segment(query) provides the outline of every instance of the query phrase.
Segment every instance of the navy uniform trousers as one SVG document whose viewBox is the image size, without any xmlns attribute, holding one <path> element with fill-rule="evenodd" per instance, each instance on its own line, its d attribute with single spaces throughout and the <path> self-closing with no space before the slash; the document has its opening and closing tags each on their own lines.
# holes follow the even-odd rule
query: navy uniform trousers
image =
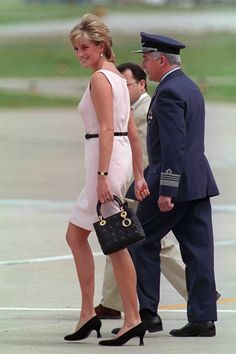
<svg viewBox="0 0 236 354">
<path fill-rule="evenodd" d="M 160 241 L 171 229 L 179 243 L 181 254 L 186 267 L 186 280 L 188 293 L 187 316 L 189 322 L 200 321 L 217 321 L 216 300 L 216 292 L 214 272 L 214 260 L 213 237 L 211 214 L 211 206 L 209 197 L 205 198 L 186 202 L 176 203 L 172 211 L 168 212 L 161 212 L 157 203 L 143 202 L 139 203 L 137 211 L 137 215 L 145 231 L 147 238 L 143 241 L 134 245 L 129 248 L 137 273 L 137 278 L 138 296 L 140 304 L 140 309 L 148 309 L 156 313 L 159 304 L 160 282 L 160 260 L 158 256 L 160 249 Z"/>
</svg>

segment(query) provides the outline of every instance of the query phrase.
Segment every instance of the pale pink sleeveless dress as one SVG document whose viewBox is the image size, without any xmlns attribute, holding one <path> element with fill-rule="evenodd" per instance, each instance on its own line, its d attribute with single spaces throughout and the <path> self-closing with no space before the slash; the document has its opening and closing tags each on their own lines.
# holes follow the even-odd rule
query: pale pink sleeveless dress
<svg viewBox="0 0 236 354">
<path fill-rule="evenodd" d="M 88 230 L 93 230 L 93 223 L 99 220 L 96 212 L 97 196 L 96 188 L 97 186 L 97 179 L 99 152 L 99 138 L 92 138 L 85 141 L 85 185 L 78 197 L 77 201 L 72 209 L 69 221 L 74 224 Z M 127 136 L 114 136 L 113 148 L 108 173 L 108 179 L 113 193 L 123 199 L 128 184 L 132 176 L 132 164 L 130 144 Z M 104 74 L 112 86 L 113 100 L 113 110 L 114 132 L 127 132 L 130 109 L 130 100 L 126 82 L 124 78 L 115 73 L 108 70 L 98 70 Z M 91 98 L 90 91 L 90 86 L 89 84 L 80 102 L 78 108 L 79 113 L 83 121 L 86 133 L 92 134 L 99 133 L 99 125 Z M 102 206 L 102 213 L 104 217 L 111 215 L 119 210 L 118 206 L 116 202 L 108 202 Z"/>
</svg>

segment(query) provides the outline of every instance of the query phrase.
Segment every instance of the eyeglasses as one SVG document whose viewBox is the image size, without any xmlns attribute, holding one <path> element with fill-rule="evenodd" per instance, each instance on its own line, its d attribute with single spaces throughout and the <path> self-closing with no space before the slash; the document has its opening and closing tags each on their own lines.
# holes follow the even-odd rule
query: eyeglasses
<svg viewBox="0 0 236 354">
<path fill-rule="evenodd" d="M 127 86 L 129 87 L 131 85 L 135 83 L 137 84 L 137 81 L 133 80 L 135 81 L 127 82 Z"/>
</svg>

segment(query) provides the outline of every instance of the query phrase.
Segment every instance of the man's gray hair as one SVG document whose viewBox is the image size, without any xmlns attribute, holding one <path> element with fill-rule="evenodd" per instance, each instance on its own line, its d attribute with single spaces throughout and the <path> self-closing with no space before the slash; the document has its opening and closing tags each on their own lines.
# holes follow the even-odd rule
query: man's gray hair
<svg viewBox="0 0 236 354">
<path fill-rule="evenodd" d="M 165 56 L 165 57 L 168 61 L 170 65 L 181 65 L 181 59 L 180 55 L 176 54 L 167 53 L 161 52 L 155 52 L 154 54 L 153 52 L 153 57 L 157 58 L 158 59 L 161 55 Z"/>
</svg>

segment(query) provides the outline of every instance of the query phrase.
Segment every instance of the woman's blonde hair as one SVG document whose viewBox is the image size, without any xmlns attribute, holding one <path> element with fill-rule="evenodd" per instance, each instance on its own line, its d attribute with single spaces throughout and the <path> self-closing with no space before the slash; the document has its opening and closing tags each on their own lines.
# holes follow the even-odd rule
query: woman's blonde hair
<svg viewBox="0 0 236 354">
<path fill-rule="evenodd" d="M 115 57 L 114 53 L 112 49 L 112 39 L 110 31 L 108 27 L 104 23 L 101 19 L 93 14 L 89 13 L 83 16 L 79 24 L 74 27 L 71 31 L 69 35 L 70 40 L 73 46 L 76 46 L 76 43 L 83 39 L 86 39 L 98 45 L 98 44 L 103 43 L 105 48 L 104 54 L 109 62 L 114 62 Z"/>
</svg>

